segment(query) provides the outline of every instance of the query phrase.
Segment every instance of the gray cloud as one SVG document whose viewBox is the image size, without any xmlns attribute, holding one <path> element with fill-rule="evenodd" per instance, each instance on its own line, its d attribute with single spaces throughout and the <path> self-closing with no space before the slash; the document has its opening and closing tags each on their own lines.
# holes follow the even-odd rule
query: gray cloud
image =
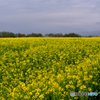
<svg viewBox="0 0 100 100">
<path fill-rule="evenodd" d="M 100 22 L 96 22 L 96 24 L 100 24 Z"/>
<path fill-rule="evenodd" d="M 100 31 L 100 24 L 98 24 L 100 21 L 100 9 L 99 4 L 100 6 L 100 1 L 98 0 L 77 0 L 73 1 L 75 0 L 48 0 L 50 1 L 44 0 L 4 0 L 0 0 L 0 31 L 9 31 L 25 33 L 38 32 L 44 33 L 55 32 L 53 33 L 60 32 L 65 33 L 69 32 L 73 32 L 92 31 Z"/>
</svg>

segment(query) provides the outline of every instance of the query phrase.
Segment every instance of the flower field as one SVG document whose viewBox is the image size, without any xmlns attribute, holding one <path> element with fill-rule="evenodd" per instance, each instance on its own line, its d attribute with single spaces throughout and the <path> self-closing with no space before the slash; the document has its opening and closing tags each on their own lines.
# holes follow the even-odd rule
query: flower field
<svg viewBox="0 0 100 100">
<path fill-rule="evenodd" d="M 81 96 L 77 96 L 71 97 L 70 94 L 71 91 L 78 92 L 100 92 L 100 37 L 84 38 L 52 38 L 47 38 L 41 37 L 43 38 L 37 37 L 39 38 L 0 38 L 0 100 L 89 100 L 89 98 L 91 98 L 90 100 L 95 100 L 94 97 Z"/>
</svg>

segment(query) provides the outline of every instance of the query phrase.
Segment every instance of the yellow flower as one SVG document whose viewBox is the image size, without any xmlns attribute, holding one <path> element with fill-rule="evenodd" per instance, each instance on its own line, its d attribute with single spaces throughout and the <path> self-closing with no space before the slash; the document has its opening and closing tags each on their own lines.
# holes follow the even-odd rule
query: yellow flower
<svg viewBox="0 0 100 100">
<path fill-rule="evenodd" d="M 36 92 L 35 95 L 37 97 L 41 94 L 38 92 Z"/>
<path fill-rule="evenodd" d="M 92 83 L 93 84 L 95 84 L 94 80 Z"/>
<path fill-rule="evenodd" d="M 73 82 L 71 81 L 69 81 L 69 84 L 73 84 Z"/>
<path fill-rule="evenodd" d="M 98 85 L 98 83 L 95 83 L 95 85 Z"/>
<path fill-rule="evenodd" d="M 37 92 L 41 92 L 41 89 L 38 88 L 37 90 L 36 88 Z"/>
<path fill-rule="evenodd" d="M 88 78 L 87 76 L 84 76 L 84 79 L 85 81 L 89 79 Z"/>
<path fill-rule="evenodd" d="M 87 74 L 87 72 L 84 72 L 84 74 Z"/>
<path fill-rule="evenodd" d="M 71 85 L 70 84 L 70 88 L 75 89 L 75 86 Z"/>
<path fill-rule="evenodd" d="M 68 95 L 68 92 L 64 91 L 64 94 L 67 95 Z"/>
<path fill-rule="evenodd" d="M 15 92 L 16 88 L 15 89 L 14 87 L 13 92 Z"/>
<path fill-rule="evenodd" d="M 45 98 L 44 97 L 44 94 L 42 94 L 38 97 L 41 99 Z"/>
<path fill-rule="evenodd" d="M 67 90 L 70 86 L 71 85 L 66 85 Z"/>
<path fill-rule="evenodd" d="M 63 88 L 59 87 L 59 91 L 63 90 L 61 89 Z"/>
<path fill-rule="evenodd" d="M 14 97 L 14 92 L 12 92 L 12 97 Z"/>
<path fill-rule="evenodd" d="M 94 77 L 92 75 L 88 75 L 90 76 L 88 77 L 92 79 Z"/>
<path fill-rule="evenodd" d="M 74 97 L 74 99 L 78 99 L 78 97 Z"/>
<path fill-rule="evenodd" d="M 29 99 L 28 95 L 26 95 L 25 94 L 24 99 Z"/>
<path fill-rule="evenodd" d="M 61 95 L 63 93 L 59 92 L 58 95 Z"/>
<path fill-rule="evenodd" d="M 23 90 L 26 91 L 28 90 L 27 87 L 23 87 Z"/>
<path fill-rule="evenodd" d="M 30 61 L 28 58 L 27 62 L 29 63 Z"/>
<path fill-rule="evenodd" d="M 32 92 L 31 92 L 28 94 L 32 95 Z"/>
<path fill-rule="evenodd" d="M 83 85 L 79 88 L 81 89 L 85 89 L 86 87 L 87 86 Z"/>
<path fill-rule="evenodd" d="M 88 89 L 90 93 L 92 89 L 89 87 Z"/>
<path fill-rule="evenodd" d="M 6 99 L 2 97 L 2 99 L 0 100 L 6 100 Z"/>
<path fill-rule="evenodd" d="M 97 70 L 96 66 L 94 69 L 95 70 Z"/>
<path fill-rule="evenodd" d="M 99 58 L 100 52 L 99 47 L 100 37 L 96 38 L 67 38 L 69 37 L 63 38 L 47 38 L 41 37 L 43 38 L 32 37 L 26 38 L 0 38 L 0 54 L 1 52 L 0 59 L 0 71 L 2 75 L 0 82 L 1 88 L 0 92 L 5 94 L 6 90 L 10 93 L 6 93 L 8 94 L 5 96 L 9 98 L 11 95 L 13 100 L 14 99 L 18 100 L 18 98 L 28 100 L 32 97 L 32 100 L 41 100 L 45 98 L 45 94 L 50 95 L 51 91 L 52 91 L 54 96 L 58 98 L 59 94 L 62 98 L 59 98 L 62 100 L 69 95 L 69 92 L 65 92 L 73 90 L 74 91 L 76 86 L 79 88 L 79 92 L 83 92 L 83 89 L 90 91 L 92 91 L 92 87 L 88 87 L 88 82 L 92 82 L 92 85 L 99 85 L 98 81 L 92 81 L 92 79 L 99 75 L 100 71 L 98 69 L 100 68 L 99 63 Z M 74 99 L 79 99 L 75 96 L 74 98 L 69 97 L 69 100 Z M 4 100 L 1 98 L 6 98 L 1 94 L 0 100 Z M 25 78 L 26 76 L 26 83 L 22 82 Z M 72 64 L 75 59 L 75 65 Z M 81 83 L 85 80 L 85 84 Z M 77 85 L 75 86 L 75 81 Z M 67 89 L 64 89 L 64 85 L 65 87 Z M 95 90 L 98 91 L 98 88 Z M 38 61 L 40 62 L 38 65 Z"/>
</svg>

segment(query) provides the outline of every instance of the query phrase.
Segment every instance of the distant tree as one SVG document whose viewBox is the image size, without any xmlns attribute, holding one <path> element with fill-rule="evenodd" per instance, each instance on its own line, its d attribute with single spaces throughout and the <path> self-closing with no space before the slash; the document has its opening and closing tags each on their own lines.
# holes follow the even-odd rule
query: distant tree
<svg viewBox="0 0 100 100">
<path fill-rule="evenodd" d="M 16 34 L 19 36 L 17 37 L 22 37 L 22 34 L 20 33 Z"/>
<path fill-rule="evenodd" d="M 37 37 L 37 34 L 35 33 L 30 34 L 31 37 Z"/>
<path fill-rule="evenodd" d="M 48 36 L 48 33 L 44 35 L 44 36 Z"/>
<path fill-rule="evenodd" d="M 6 34 L 2 34 L 1 37 L 7 37 L 7 35 Z"/>
<path fill-rule="evenodd" d="M 90 34 L 88 37 L 92 37 Z"/>
<path fill-rule="evenodd" d="M 70 36 L 66 33 L 65 35 L 64 33 L 64 37 L 68 37 Z"/>
<path fill-rule="evenodd" d="M 2 36 L 2 32 L 0 32 L 0 38 Z"/>
<path fill-rule="evenodd" d="M 18 36 L 17 32 L 15 35 L 14 33 L 15 37 L 19 37 Z"/>
<path fill-rule="evenodd" d="M 43 37 L 41 33 L 36 34 L 36 33 L 27 34 L 27 35 L 19 33 L 15 34 L 13 32 L 9 32 L 3 31 L 4 32 L 0 32 L 0 37 Z M 62 33 L 57 33 L 55 34 L 51 33 L 47 34 L 49 33 L 45 34 L 45 36 L 54 37 L 82 37 L 82 36 L 75 33 L 71 33 L 67 34 L 67 32 L 64 36 Z M 91 35 L 90 35 L 86 37 L 91 37 Z"/>
<path fill-rule="evenodd" d="M 22 33 L 22 37 L 25 37 L 27 35 L 23 34 Z"/>
<path fill-rule="evenodd" d="M 82 36 L 75 33 L 68 33 L 70 34 L 65 34 L 64 37 L 80 37 Z"/>
<path fill-rule="evenodd" d="M 38 33 L 38 37 L 43 37 L 41 33 Z"/>
<path fill-rule="evenodd" d="M 26 37 L 29 37 L 29 34 L 27 34 Z"/>
<path fill-rule="evenodd" d="M 4 31 L 0 34 L 2 34 L 1 37 L 7 37 L 7 33 L 8 32 Z"/>
<path fill-rule="evenodd" d="M 63 37 L 63 34 L 61 33 L 57 33 L 52 35 L 54 36 L 52 37 Z"/>
<path fill-rule="evenodd" d="M 59 36 L 57 37 L 63 37 L 63 34 L 61 33 L 56 34 Z"/>
<path fill-rule="evenodd" d="M 8 37 L 15 37 L 15 34 L 13 32 L 9 32 L 8 35 Z"/>
<path fill-rule="evenodd" d="M 41 33 L 35 34 L 37 33 L 30 33 L 32 34 L 27 34 L 27 37 L 42 37 L 42 34 Z"/>
<path fill-rule="evenodd" d="M 72 37 L 81 37 L 77 34 L 73 33 L 69 33 L 69 36 Z"/>
<path fill-rule="evenodd" d="M 55 35 L 52 33 L 47 34 L 49 33 L 45 34 L 45 36 L 53 37 Z"/>
</svg>

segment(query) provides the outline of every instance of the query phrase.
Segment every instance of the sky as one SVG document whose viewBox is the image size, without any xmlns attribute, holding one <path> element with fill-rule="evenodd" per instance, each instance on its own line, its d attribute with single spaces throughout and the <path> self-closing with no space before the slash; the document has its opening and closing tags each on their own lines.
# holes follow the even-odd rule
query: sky
<svg viewBox="0 0 100 100">
<path fill-rule="evenodd" d="M 100 0 L 0 0 L 0 32 L 3 31 L 26 34 L 29 34 L 33 32 L 36 33 L 42 33 L 43 35 L 47 33 L 63 33 L 63 34 L 72 32 L 77 33 L 81 35 L 86 35 L 91 33 L 92 34 L 96 34 L 95 31 L 98 34 L 100 34 Z"/>
</svg>

